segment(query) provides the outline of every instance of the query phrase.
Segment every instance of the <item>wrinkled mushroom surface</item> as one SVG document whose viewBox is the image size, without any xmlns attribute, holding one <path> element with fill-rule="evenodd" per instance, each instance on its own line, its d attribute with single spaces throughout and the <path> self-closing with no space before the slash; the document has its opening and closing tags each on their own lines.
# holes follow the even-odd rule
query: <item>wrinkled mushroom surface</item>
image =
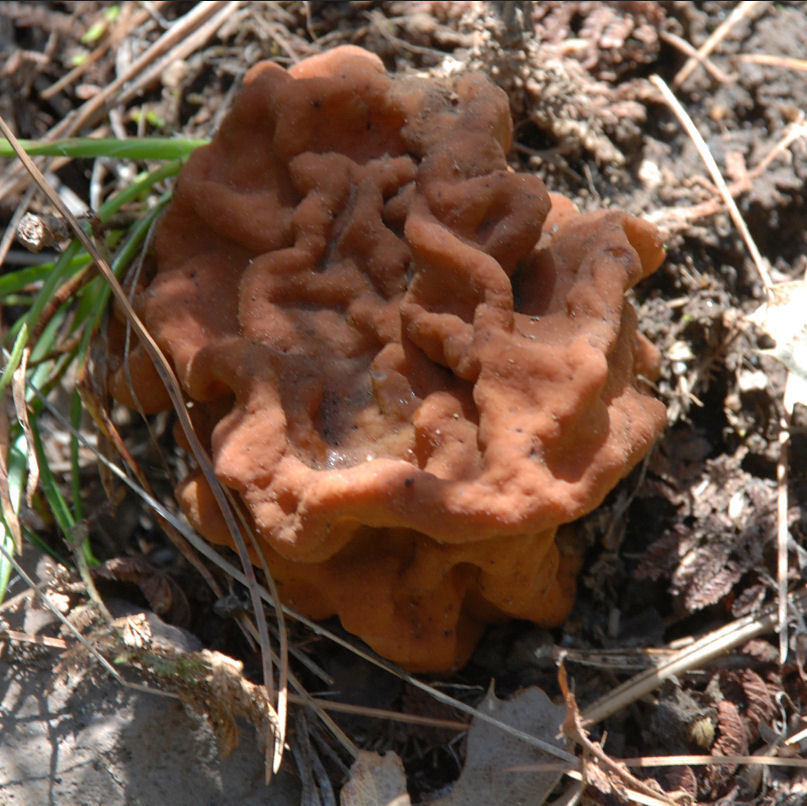
<svg viewBox="0 0 807 806">
<path fill-rule="evenodd" d="M 269 62 L 256 65 L 212 144 L 193 152 L 156 234 L 156 271 L 136 300 L 144 321 L 175 367 L 223 484 L 240 494 L 285 603 L 312 618 L 338 615 L 345 627 L 383 655 L 412 670 L 446 671 L 466 661 L 486 622 L 515 616 L 549 627 L 563 622 L 573 600 L 577 553 L 556 543 L 557 528 L 591 511 L 648 450 L 664 421 L 664 407 L 646 392 L 639 377 L 654 373 L 658 355 L 640 335 L 624 292 L 659 266 L 664 252 L 653 226 L 615 210 L 579 215 L 567 199 L 549 195 L 539 178 L 510 171 L 504 159 L 513 134 L 506 96 L 480 73 L 443 83 L 416 77 L 389 77 L 375 55 L 347 46 L 304 61 L 287 71 Z M 170 406 L 148 358 L 135 347 L 128 372 L 119 366 L 111 381 L 117 399 L 153 412 Z M 198 472 L 183 481 L 177 494 L 192 524 L 212 542 L 230 542 L 210 490 Z"/>
</svg>

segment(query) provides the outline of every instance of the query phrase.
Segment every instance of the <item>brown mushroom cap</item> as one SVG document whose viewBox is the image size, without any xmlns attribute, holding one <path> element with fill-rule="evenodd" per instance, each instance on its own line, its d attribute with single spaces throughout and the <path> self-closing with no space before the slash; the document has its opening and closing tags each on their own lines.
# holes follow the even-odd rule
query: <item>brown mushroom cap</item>
<svg viewBox="0 0 807 806">
<path fill-rule="evenodd" d="M 513 134 L 506 96 L 482 75 L 469 73 L 450 83 L 387 76 L 378 58 L 356 47 L 343 47 L 303 61 L 288 71 L 264 62 L 248 72 L 244 89 L 210 145 L 196 150 L 183 170 L 156 237 L 157 273 L 137 300 L 144 321 L 174 365 L 200 423 L 206 422 L 216 476 L 241 496 L 285 603 L 313 618 L 338 614 L 344 625 L 381 654 L 413 670 L 447 671 L 466 660 L 485 623 L 507 617 L 527 618 L 546 626 L 561 624 L 573 601 L 577 552 L 556 543 L 557 528 L 591 511 L 647 451 L 664 423 L 664 406 L 648 394 L 638 376 L 654 373 L 658 355 L 636 331 L 636 316 L 623 293 L 661 264 L 664 250 L 653 226 L 615 210 L 580 216 L 568 200 L 548 194 L 539 178 L 510 171 L 504 159 Z M 229 543 L 229 536 L 202 475 L 185 479 L 177 494 L 193 525 L 212 542 Z M 136 347 L 130 360 L 134 391 L 148 411 L 169 407 L 145 355 Z M 134 402 L 123 368 L 112 377 L 118 399 Z"/>
</svg>

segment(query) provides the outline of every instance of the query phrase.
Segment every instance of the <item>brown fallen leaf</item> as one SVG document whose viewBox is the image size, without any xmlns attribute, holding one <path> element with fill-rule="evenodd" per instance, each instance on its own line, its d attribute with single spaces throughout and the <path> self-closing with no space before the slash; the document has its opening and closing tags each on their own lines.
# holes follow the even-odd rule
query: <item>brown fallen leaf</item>
<svg viewBox="0 0 807 806">
<path fill-rule="evenodd" d="M 562 774 L 560 769 L 516 770 L 512 768 L 537 767 L 548 762 L 557 765 L 558 760 L 494 726 L 474 718 L 468 737 L 467 755 L 461 775 L 449 795 L 434 802 L 432 806 L 488 806 L 492 804 L 518 804 L 522 806 L 539 806 L 543 804 Z M 482 711 L 520 730 L 562 747 L 556 737 L 565 715 L 565 708 L 553 704 L 541 689 L 533 687 L 522 691 L 509 700 L 499 700 L 491 690 L 477 708 Z"/>
<path fill-rule="evenodd" d="M 716 756 L 744 756 L 749 752 L 747 731 L 743 720 L 736 705 L 729 700 L 723 700 L 717 704 L 718 718 L 718 736 L 712 747 L 712 754 Z M 706 769 L 704 787 L 712 798 L 716 798 L 725 795 L 731 784 L 736 767 L 716 765 Z"/>
<path fill-rule="evenodd" d="M 190 619 L 190 606 L 184 593 L 177 583 L 143 557 L 121 557 L 108 560 L 93 570 L 93 574 L 97 577 L 133 584 L 138 587 L 154 612 L 176 625 L 186 625 Z"/>
<path fill-rule="evenodd" d="M 350 770 L 350 778 L 342 788 L 340 795 L 340 806 L 412 806 L 406 787 L 406 778 L 401 759 L 393 752 L 382 754 L 361 750 Z"/>
</svg>

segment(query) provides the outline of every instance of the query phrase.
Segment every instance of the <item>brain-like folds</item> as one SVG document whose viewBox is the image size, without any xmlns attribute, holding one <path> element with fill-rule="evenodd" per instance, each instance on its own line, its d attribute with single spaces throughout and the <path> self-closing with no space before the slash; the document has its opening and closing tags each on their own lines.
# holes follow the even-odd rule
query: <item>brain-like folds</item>
<svg viewBox="0 0 807 806">
<path fill-rule="evenodd" d="M 660 265 L 664 251 L 653 227 L 618 210 L 581 215 L 562 197 L 550 195 L 537 177 L 510 171 L 504 159 L 513 135 L 506 96 L 479 73 L 441 81 L 387 75 L 377 57 L 349 46 L 304 61 L 287 71 L 269 62 L 256 65 L 212 144 L 197 150 L 184 168 L 156 236 L 156 269 L 136 299 L 142 318 L 176 369 L 220 481 L 239 495 L 285 603 L 315 619 L 334 615 L 379 653 L 413 670 L 447 670 L 466 660 L 485 623 L 512 616 L 548 626 L 562 623 L 572 603 L 578 553 L 555 538 L 558 528 L 593 509 L 648 450 L 664 421 L 664 407 L 647 393 L 640 378 L 656 371 L 656 351 L 636 332 L 636 318 L 624 292 Z M 118 399 L 154 412 L 170 405 L 145 354 L 138 347 L 112 377 Z M 193 525 L 213 543 L 231 540 L 203 476 L 195 472 L 180 485 L 178 497 Z"/>
</svg>

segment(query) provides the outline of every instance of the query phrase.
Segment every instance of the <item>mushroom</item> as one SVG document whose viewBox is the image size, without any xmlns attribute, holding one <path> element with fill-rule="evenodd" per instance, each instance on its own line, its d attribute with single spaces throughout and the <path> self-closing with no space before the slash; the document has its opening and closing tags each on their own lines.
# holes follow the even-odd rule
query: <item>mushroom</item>
<svg viewBox="0 0 807 806">
<path fill-rule="evenodd" d="M 665 421 L 664 406 L 650 395 L 646 381 L 657 371 L 658 353 L 639 333 L 625 291 L 660 266 L 665 252 L 653 226 L 616 209 L 581 215 L 566 198 L 548 193 L 539 178 L 510 170 L 505 159 L 513 133 L 506 95 L 479 73 L 448 80 L 387 76 L 378 57 L 356 47 L 340 47 L 284 70 L 272 63 L 257 64 L 212 143 L 192 153 L 155 237 L 155 270 L 136 300 L 139 313 L 178 373 L 221 483 L 239 495 L 285 604 L 314 619 L 338 615 L 344 626 L 382 655 L 413 671 L 446 672 L 466 662 L 486 623 L 520 617 L 548 627 L 562 624 L 573 602 L 579 551 L 557 529 L 591 511 L 648 451 Z M 155 412 L 170 406 L 147 356 L 137 347 L 111 376 L 117 399 Z M 201 472 L 182 481 L 177 497 L 193 526 L 211 542 L 228 544 L 230 537 Z"/>
</svg>

